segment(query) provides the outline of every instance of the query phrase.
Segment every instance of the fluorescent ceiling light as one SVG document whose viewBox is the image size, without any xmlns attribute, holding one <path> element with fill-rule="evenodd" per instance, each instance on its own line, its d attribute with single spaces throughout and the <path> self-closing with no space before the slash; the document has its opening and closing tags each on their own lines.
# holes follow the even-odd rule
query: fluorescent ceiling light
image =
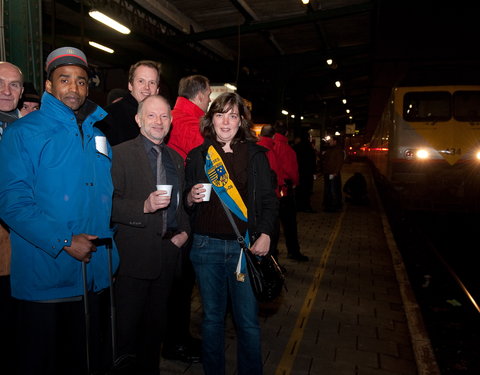
<svg viewBox="0 0 480 375">
<path fill-rule="evenodd" d="M 91 10 L 89 13 L 90 16 L 96 20 L 110 27 L 123 34 L 130 34 L 131 30 L 125 26 L 116 21 L 102 13 L 96 10 Z"/>
<path fill-rule="evenodd" d="M 91 46 L 99 49 L 109 53 L 114 53 L 114 50 L 110 48 L 100 44 L 93 41 L 89 41 L 89 45 Z"/>
</svg>

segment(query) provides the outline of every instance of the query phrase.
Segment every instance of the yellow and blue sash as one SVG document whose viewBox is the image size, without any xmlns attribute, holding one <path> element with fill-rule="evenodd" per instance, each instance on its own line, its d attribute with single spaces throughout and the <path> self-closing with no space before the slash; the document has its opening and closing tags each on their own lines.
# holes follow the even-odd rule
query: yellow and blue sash
<svg viewBox="0 0 480 375">
<path fill-rule="evenodd" d="M 205 168 L 206 175 L 211 183 L 214 190 L 218 196 L 224 203 L 232 213 L 234 213 L 241 221 L 248 222 L 248 216 L 247 209 L 240 194 L 233 181 L 230 179 L 228 171 L 221 157 L 217 151 L 213 146 L 210 146 L 206 157 Z M 236 273 L 238 281 L 244 281 L 246 271 L 245 260 L 245 256 L 241 249 Z M 248 248 L 250 246 L 249 241 L 248 230 L 244 240 Z"/>
</svg>

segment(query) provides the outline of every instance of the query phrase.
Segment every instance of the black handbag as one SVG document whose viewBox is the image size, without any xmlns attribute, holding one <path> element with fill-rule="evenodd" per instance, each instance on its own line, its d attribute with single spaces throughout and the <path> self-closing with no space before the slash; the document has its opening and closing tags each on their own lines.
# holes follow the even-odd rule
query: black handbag
<svg viewBox="0 0 480 375">
<path fill-rule="evenodd" d="M 254 293 L 258 301 L 263 302 L 268 302 L 277 298 L 280 294 L 283 287 L 286 289 L 285 282 L 285 277 L 280 267 L 272 255 L 268 254 L 262 257 L 256 256 L 248 249 L 244 249 L 246 260 L 246 265 L 249 279 Z"/>
<path fill-rule="evenodd" d="M 220 199 L 229 220 L 237 236 L 237 241 L 245 255 L 246 261 L 246 266 L 249 280 L 256 299 L 260 302 L 269 302 L 277 298 L 280 294 L 283 287 L 287 290 L 285 283 L 285 276 L 282 270 L 272 255 L 268 254 L 264 256 L 257 256 L 250 251 L 246 245 L 244 238 L 240 233 L 227 206 Z"/>
</svg>

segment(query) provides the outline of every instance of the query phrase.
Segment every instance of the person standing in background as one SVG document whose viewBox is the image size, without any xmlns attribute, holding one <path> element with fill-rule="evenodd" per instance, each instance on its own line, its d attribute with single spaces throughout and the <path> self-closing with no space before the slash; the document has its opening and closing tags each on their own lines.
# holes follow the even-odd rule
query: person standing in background
<svg viewBox="0 0 480 375">
<path fill-rule="evenodd" d="M 23 85 L 24 84 L 22 71 L 17 66 L 5 61 L 0 61 L 0 140 L 4 131 L 8 125 L 16 120 L 20 117 L 20 113 L 17 107 L 21 96 L 24 90 Z"/>
<path fill-rule="evenodd" d="M 324 211 L 329 212 L 335 212 L 341 210 L 343 205 L 342 191 L 341 170 L 345 160 L 345 153 L 340 136 L 334 136 L 329 139 L 329 146 L 323 155 L 322 168 L 324 179 L 324 198 L 323 203 Z"/>
<path fill-rule="evenodd" d="M 172 128 L 168 137 L 167 144 L 181 155 L 184 159 L 191 150 L 203 143 L 203 137 L 200 132 L 200 120 L 204 115 L 210 102 L 211 89 L 208 78 L 201 75 L 193 75 L 182 78 L 179 83 L 178 96 L 175 106 L 172 111 Z M 177 293 L 172 294 L 171 298 L 167 336 L 162 349 L 162 356 L 167 359 L 188 362 L 198 362 L 200 359 L 201 341 L 191 336 L 190 330 L 191 298 L 195 281 L 195 274 L 189 256 L 189 245 L 186 250 L 182 254 L 182 276 L 179 281 Z"/>
<path fill-rule="evenodd" d="M 0 363 L 4 364 L 6 373 L 14 372 L 12 368 L 14 332 L 13 323 L 15 314 L 14 309 L 14 300 L 12 300 L 10 288 L 10 271 L 11 249 L 8 227 L 1 219 L 0 221 L 0 322 L 2 322 L 2 328 L 3 333 L 1 341 L 5 350 L 0 351 Z M 20 69 L 16 66 L 8 62 L 0 62 L 0 140 L 5 129 L 20 116 L 17 106 L 20 98 L 23 92 L 23 75 Z"/>
<path fill-rule="evenodd" d="M 129 70 L 128 85 L 129 93 L 125 95 L 123 99 L 104 107 L 109 114 L 104 120 L 97 124 L 97 127 L 104 132 L 111 146 L 113 146 L 123 142 L 137 137 L 139 133 L 139 128 L 135 120 L 135 116 L 137 113 L 138 103 L 150 95 L 155 95 L 159 93 L 160 75 L 160 63 L 149 60 L 142 60 L 132 65 Z"/>
<path fill-rule="evenodd" d="M 193 75 L 182 78 L 179 83 L 178 96 L 172 112 L 173 119 L 171 132 L 168 138 L 167 144 L 179 153 L 185 159 L 189 151 L 203 143 L 203 137 L 200 132 L 200 120 L 204 115 L 208 108 L 211 92 L 209 79 L 201 75 Z"/>
<path fill-rule="evenodd" d="M 31 82 L 24 82 L 24 91 L 19 101 L 18 106 L 21 118 L 28 114 L 40 108 L 40 97 L 38 93 Z"/>
<path fill-rule="evenodd" d="M 314 177 L 316 170 L 316 152 L 311 142 L 309 133 L 305 130 L 302 130 L 299 137 L 299 142 L 293 146 L 297 156 L 299 175 L 299 183 L 295 190 L 296 198 L 297 211 L 311 213 L 315 212 L 312 207 L 310 202 L 313 191 Z"/>
<path fill-rule="evenodd" d="M 285 123 L 281 121 L 277 121 L 274 126 L 275 131 L 274 142 L 274 150 L 282 170 L 282 179 L 279 183 L 280 187 L 280 218 L 286 243 L 287 251 L 287 258 L 299 261 L 307 261 L 310 259 L 307 256 L 301 253 L 298 238 L 295 197 L 295 188 L 298 184 L 299 180 L 298 165 L 295 151 L 288 143 L 288 129 Z"/>
<path fill-rule="evenodd" d="M 259 140 L 257 144 L 266 148 L 267 150 L 266 155 L 273 174 L 272 177 L 276 195 L 279 200 L 281 197 L 281 187 L 278 181 L 283 181 L 282 169 L 277 158 L 274 148 L 274 143 L 273 136 L 275 135 L 275 131 L 272 125 L 267 124 L 262 127 Z M 278 244 L 280 232 L 280 220 L 277 218 L 275 225 L 275 229 L 272 235 L 270 250 L 272 255 L 278 262 Z"/>
</svg>

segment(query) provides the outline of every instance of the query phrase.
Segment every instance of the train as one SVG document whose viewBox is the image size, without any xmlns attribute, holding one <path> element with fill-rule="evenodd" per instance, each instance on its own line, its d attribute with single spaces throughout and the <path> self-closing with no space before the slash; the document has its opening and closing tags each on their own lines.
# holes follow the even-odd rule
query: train
<svg viewBox="0 0 480 375">
<path fill-rule="evenodd" d="M 397 86 L 393 88 L 378 125 L 364 152 L 365 157 L 371 162 L 377 181 L 390 190 L 401 205 L 407 210 L 421 210 L 462 211 L 480 212 L 480 85 L 463 85 L 405 86 Z"/>
</svg>

